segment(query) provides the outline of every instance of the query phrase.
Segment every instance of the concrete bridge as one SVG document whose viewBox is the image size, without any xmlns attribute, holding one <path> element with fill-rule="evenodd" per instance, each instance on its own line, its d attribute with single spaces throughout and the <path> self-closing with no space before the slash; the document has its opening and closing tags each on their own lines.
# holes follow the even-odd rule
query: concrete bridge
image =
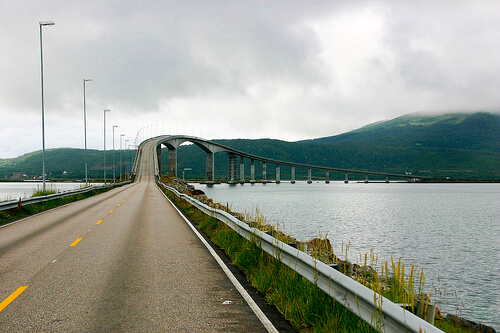
<svg viewBox="0 0 500 333">
<path fill-rule="evenodd" d="M 193 143 L 206 153 L 206 174 L 205 178 L 207 183 L 213 183 L 215 180 L 215 174 L 214 157 L 215 153 L 222 152 L 228 154 L 228 183 L 235 183 L 256 182 L 255 162 L 262 163 L 262 182 L 274 181 L 279 184 L 282 178 L 281 171 L 281 166 L 287 166 L 291 168 L 290 181 L 294 184 L 296 180 L 295 173 L 297 168 L 303 168 L 307 170 L 308 174 L 307 182 L 312 183 L 312 170 L 320 170 L 325 172 L 325 182 L 329 184 L 330 178 L 330 172 L 341 172 L 345 174 L 344 182 L 348 184 L 349 178 L 349 174 L 359 174 L 364 175 L 366 183 L 369 176 L 380 176 L 385 177 L 385 181 L 389 183 L 389 178 L 414 180 L 420 178 L 428 178 L 426 177 L 418 177 L 413 175 L 366 171 L 324 166 L 319 166 L 267 158 L 243 152 L 199 137 L 179 135 L 172 136 L 159 136 L 146 141 L 152 141 L 156 144 L 156 148 L 158 164 L 158 174 L 161 170 L 161 162 L 162 146 L 168 147 L 168 153 L 167 160 L 169 176 L 177 177 L 177 152 L 180 145 L 186 142 Z M 267 170 L 268 164 L 275 165 L 276 171 L 276 176 L 275 180 L 267 180 Z M 245 159 L 250 160 L 250 178 L 247 180 L 245 172 Z"/>
</svg>

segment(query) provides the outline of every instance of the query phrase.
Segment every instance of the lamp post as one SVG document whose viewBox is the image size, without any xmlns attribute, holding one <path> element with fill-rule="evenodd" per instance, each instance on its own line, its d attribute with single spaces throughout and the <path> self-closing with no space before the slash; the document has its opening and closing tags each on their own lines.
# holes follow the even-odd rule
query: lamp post
<svg viewBox="0 0 500 333">
<path fill-rule="evenodd" d="M 107 109 L 103 111 L 104 119 L 104 182 L 106 185 L 106 112 L 110 112 L 112 110 Z"/>
<path fill-rule="evenodd" d="M 87 187 L 88 185 L 88 176 L 87 155 L 87 144 L 86 123 L 86 82 L 92 81 L 92 79 L 83 79 L 83 92 L 84 100 L 83 98 L 84 114 L 84 143 L 85 149 L 84 153 L 85 169 L 85 183 Z"/>
<path fill-rule="evenodd" d="M 46 187 L 45 166 L 45 142 L 44 119 L 44 95 L 43 72 L 43 59 L 42 26 L 52 26 L 56 23 L 49 21 L 44 22 L 39 22 L 40 40 L 40 48 L 41 70 L 41 101 L 42 123 L 42 166 L 43 188 L 43 193 L 46 194 Z"/>
<path fill-rule="evenodd" d="M 120 183 L 122 180 L 122 138 L 126 135 L 124 134 L 120 134 L 120 145 L 119 162 L 119 167 L 120 179 Z"/>
<path fill-rule="evenodd" d="M 117 125 L 113 125 L 113 152 L 112 156 L 113 160 L 113 182 L 114 184 L 116 180 L 115 167 L 115 160 L 114 156 L 115 148 L 114 141 L 115 143 L 114 129 L 118 127 Z"/>
</svg>

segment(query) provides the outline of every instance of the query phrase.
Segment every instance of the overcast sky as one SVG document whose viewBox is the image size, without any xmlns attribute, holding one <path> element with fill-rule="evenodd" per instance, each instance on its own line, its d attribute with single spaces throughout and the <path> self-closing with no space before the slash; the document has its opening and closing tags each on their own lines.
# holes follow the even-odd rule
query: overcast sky
<svg viewBox="0 0 500 333">
<path fill-rule="evenodd" d="M 107 148 L 112 147 L 111 126 L 117 125 L 115 146 L 119 146 L 120 133 L 132 144 L 136 138 L 143 139 L 145 134 L 187 134 L 209 138 L 274 138 L 290 141 L 335 135 L 378 121 L 418 111 L 439 112 L 500 111 L 500 1 L 294 1 L 205 1 L 1 0 L 0 8 L 0 158 L 14 157 L 41 148 L 41 105 L 39 21 L 55 21 L 55 26 L 43 28 L 46 147 L 84 147 L 83 110 L 83 78 L 95 80 L 86 84 L 88 149 L 103 149 L 103 109 L 111 109 L 107 116 Z"/>
</svg>

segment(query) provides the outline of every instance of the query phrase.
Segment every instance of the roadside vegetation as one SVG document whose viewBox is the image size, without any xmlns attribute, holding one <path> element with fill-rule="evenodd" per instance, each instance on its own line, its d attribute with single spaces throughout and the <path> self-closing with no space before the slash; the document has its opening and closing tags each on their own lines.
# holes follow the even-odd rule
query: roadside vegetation
<svg viewBox="0 0 500 333">
<path fill-rule="evenodd" d="M 113 188 L 106 188 L 102 189 L 95 189 L 91 191 L 74 195 L 59 199 L 55 199 L 48 201 L 40 203 L 23 206 L 20 203 L 17 208 L 12 209 L 8 210 L 0 211 L 0 225 L 1 225 L 20 219 L 63 205 L 90 197 L 99 194 L 109 191 L 109 190 Z M 34 196 L 41 196 L 43 191 L 35 191 Z M 54 193 L 48 193 L 44 195 L 54 194 L 55 190 Z"/>
<path fill-rule="evenodd" d="M 247 275 L 249 281 L 257 290 L 263 294 L 268 302 L 276 307 L 292 325 L 296 330 L 304 332 L 376 332 L 372 328 L 308 281 L 260 249 L 256 242 L 251 242 L 241 237 L 226 225 L 214 218 L 206 215 L 188 203 L 169 192 L 165 191 L 171 200 L 218 246 L 229 256 L 235 265 Z"/>
<path fill-rule="evenodd" d="M 303 332 L 371 332 L 376 331 L 314 285 L 260 249 L 256 241 L 247 241 L 226 225 L 216 219 L 205 214 L 172 193 L 163 189 L 172 201 L 218 246 L 223 249 L 237 267 L 245 273 L 250 283 L 263 294 L 268 302 L 276 307 L 293 326 L 297 330 Z M 411 312 L 432 323 L 444 332 L 491 332 L 487 330 L 478 330 L 463 328 L 459 321 L 466 321 L 461 318 L 451 315 L 444 317 L 431 299 L 431 293 L 424 292 L 425 278 L 422 270 L 413 264 L 405 271 L 404 261 L 400 259 L 379 263 L 376 255 L 372 252 L 359 257 L 357 263 L 352 263 L 335 255 L 326 234 L 306 242 L 298 242 L 292 237 L 280 231 L 278 227 L 268 224 L 266 219 L 257 209 L 253 212 L 243 214 L 232 212 L 229 205 L 224 206 L 213 201 L 195 190 L 189 189 L 184 182 L 163 176 L 162 181 L 168 183 L 179 190 L 190 195 L 212 207 L 226 211 L 252 226 L 269 234 L 283 242 L 295 247 L 324 262 Z M 342 257 L 347 258 L 350 244 L 342 244 Z M 482 324 L 475 324 L 480 328 Z"/>
</svg>

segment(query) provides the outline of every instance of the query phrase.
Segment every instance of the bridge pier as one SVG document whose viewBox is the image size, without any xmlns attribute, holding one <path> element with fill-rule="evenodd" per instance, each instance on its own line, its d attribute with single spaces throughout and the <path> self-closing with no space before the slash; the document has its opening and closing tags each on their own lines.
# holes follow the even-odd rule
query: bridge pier
<svg viewBox="0 0 500 333">
<path fill-rule="evenodd" d="M 280 165 L 278 164 L 276 164 L 276 183 L 279 184 L 280 182 Z"/>
<path fill-rule="evenodd" d="M 214 182 L 214 177 L 215 179 L 214 172 L 214 153 L 212 152 L 207 151 L 206 154 L 206 182 Z"/>
<path fill-rule="evenodd" d="M 345 176 L 344 184 L 345 182 L 346 184 L 349 182 L 348 178 L 348 174 L 346 171 Z"/>
<path fill-rule="evenodd" d="M 158 168 L 159 175 L 161 175 L 161 144 L 156 147 L 157 158 Z"/>
<path fill-rule="evenodd" d="M 253 185 L 255 182 L 255 160 L 253 159 L 251 159 L 251 177 L 250 181 Z"/>
<path fill-rule="evenodd" d="M 265 183 L 267 182 L 267 163 L 264 161 L 262 166 L 263 170 L 263 174 L 262 178 L 264 184 Z"/>
<path fill-rule="evenodd" d="M 245 180 L 244 165 L 244 157 L 242 156 L 240 156 L 240 183 L 243 184 L 244 184 Z"/>
<path fill-rule="evenodd" d="M 312 183 L 312 169 L 310 168 L 308 168 L 308 178 L 307 183 L 310 184 Z"/>
<path fill-rule="evenodd" d="M 291 169 L 291 183 L 294 184 L 295 182 L 295 166 L 292 166 Z"/>
<path fill-rule="evenodd" d="M 173 147 L 168 147 L 167 164 L 168 162 L 168 176 L 173 177 L 177 177 L 177 149 Z"/>
<path fill-rule="evenodd" d="M 228 177 L 229 183 L 234 183 L 236 180 L 236 155 L 232 153 L 228 153 Z"/>
<path fill-rule="evenodd" d="M 326 173 L 326 178 L 325 183 L 328 184 L 330 183 L 329 176 L 329 170 L 327 170 Z"/>
</svg>

